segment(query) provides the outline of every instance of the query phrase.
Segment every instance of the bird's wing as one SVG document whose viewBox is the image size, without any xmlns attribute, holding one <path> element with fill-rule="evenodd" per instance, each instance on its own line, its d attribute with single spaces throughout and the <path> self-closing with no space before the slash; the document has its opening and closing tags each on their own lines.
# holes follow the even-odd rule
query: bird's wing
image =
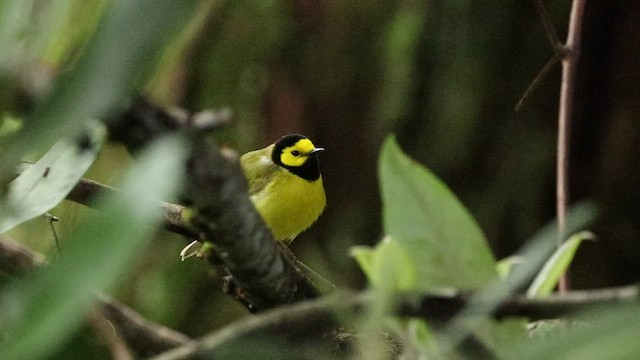
<svg viewBox="0 0 640 360">
<path fill-rule="evenodd" d="M 258 193 L 264 189 L 275 175 L 278 173 L 278 165 L 274 164 L 271 159 L 271 155 L 274 145 L 258 150 L 247 153 L 241 156 L 240 161 L 244 174 L 248 181 L 249 189 L 249 195 L 253 195 Z"/>
</svg>

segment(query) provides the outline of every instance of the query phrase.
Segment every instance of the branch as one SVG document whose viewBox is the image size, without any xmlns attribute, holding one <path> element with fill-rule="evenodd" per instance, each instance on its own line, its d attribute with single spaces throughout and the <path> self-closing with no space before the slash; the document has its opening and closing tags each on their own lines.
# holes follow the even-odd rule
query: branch
<svg viewBox="0 0 640 360">
<path fill-rule="evenodd" d="M 120 192 L 120 189 L 85 178 L 81 178 L 79 181 L 66 197 L 66 199 L 91 208 L 96 208 L 97 199 L 106 196 L 111 193 Z M 163 227 L 167 230 L 186 237 L 192 240 L 199 238 L 194 230 L 190 228 L 187 219 L 188 213 L 188 209 L 181 205 L 163 202 L 157 202 L 162 207 L 163 221 Z M 23 162 L 15 174 L 18 175 L 34 164 Z"/>
<path fill-rule="evenodd" d="M 170 132 L 182 129 L 191 140 L 191 152 L 187 165 L 187 183 L 185 197 L 193 206 L 193 214 L 189 220 L 191 226 L 201 235 L 200 239 L 215 244 L 214 250 L 242 290 L 242 298 L 253 312 L 318 296 L 317 291 L 274 241 L 270 232 L 255 209 L 248 195 L 247 183 L 237 160 L 231 160 L 222 155 L 215 143 L 208 141 L 200 128 L 195 128 L 182 118 L 140 99 L 123 113 L 108 122 L 109 134 L 113 140 L 121 142 L 133 153 L 156 138 Z"/>
<path fill-rule="evenodd" d="M 553 57 L 548 60 L 540 71 L 536 75 L 525 91 L 523 95 L 522 95 L 514 108 L 515 113 L 519 113 L 522 109 L 525 103 L 525 102 L 538 87 L 542 81 L 557 62 L 563 58 L 561 54 L 556 52 Z"/>
<path fill-rule="evenodd" d="M 110 352 L 112 360 L 133 360 L 134 356 L 129 349 L 125 340 L 119 335 L 117 331 L 114 331 L 114 327 L 111 322 L 104 317 L 99 311 L 94 311 L 88 313 L 85 317 L 85 321 L 92 327 L 96 336 L 105 343 Z"/>
<path fill-rule="evenodd" d="M 105 295 L 99 295 L 97 299 L 101 316 L 110 321 L 120 337 L 125 340 L 130 349 L 134 351 L 137 355 L 147 357 L 156 355 L 174 347 L 186 344 L 193 341 L 188 337 L 171 329 L 145 319 L 133 310 L 111 298 Z M 0 271 L 15 277 L 24 275 L 45 264 L 43 256 L 5 237 L 0 237 Z"/>
<path fill-rule="evenodd" d="M 559 39 L 557 32 L 549 14 L 547 11 L 543 0 L 535 0 L 534 2 L 539 14 L 545 31 L 552 47 L 556 53 L 561 53 L 563 48 L 563 44 Z"/>
<path fill-rule="evenodd" d="M 119 302 L 105 295 L 101 295 L 100 297 L 102 315 L 112 323 L 118 330 L 119 335 L 126 340 L 128 346 L 132 350 L 140 357 L 148 357 L 156 355 L 173 348 L 193 342 L 190 338 L 183 334 L 166 327 L 150 321 L 144 318 L 139 314 L 130 308 Z"/>
<path fill-rule="evenodd" d="M 119 192 L 119 189 L 90 180 L 82 178 L 78 183 L 66 197 L 68 200 L 91 207 L 95 207 L 95 202 L 97 198 L 104 196 L 110 192 Z M 197 239 L 198 235 L 190 228 L 186 220 L 186 215 L 187 210 L 184 206 L 163 202 L 158 202 L 163 209 L 163 224 L 164 228 L 170 231 L 187 237 L 191 239 Z"/>
<path fill-rule="evenodd" d="M 568 181 L 569 143 L 571 127 L 571 120 L 575 79 L 576 66 L 579 55 L 579 47 L 581 35 L 582 22 L 585 2 L 582 0 L 573 0 L 569 24 L 569 29 L 566 42 L 564 46 L 565 51 L 565 55 L 562 60 L 562 79 L 560 93 L 560 99 L 558 121 L 557 160 L 557 175 L 556 194 L 557 200 L 556 207 L 559 233 L 558 242 L 559 247 L 566 237 L 566 217 L 568 202 Z M 562 293 L 567 290 L 567 279 L 566 274 L 561 278 L 559 285 L 559 291 Z"/>
<path fill-rule="evenodd" d="M 216 351 L 228 343 L 259 333 L 263 334 L 289 336 L 288 340 L 301 348 L 303 339 L 321 339 L 330 340 L 330 347 L 337 350 L 353 339 L 350 334 L 334 331 L 341 325 L 336 318 L 335 314 L 357 314 L 362 312 L 375 301 L 375 294 L 370 292 L 354 293 L 341 292 L 324 298 L 294 304 L 267 311 L 247 319 L 242 319 L 198 340 L 162 354 L 153 360 L 163 360 L 186 359 L 194 357 L 213 357 Z M 565 317 L 575 313 L 606 305 L 618 305 L 622 303 L 637 303 L 640 299 L 640 286 L 629 286 L 589 291 L 574 291 L 561 296 L 557 295 L 542 299 L 532 299 L 521 296 L 513 296 L 502 302 L 491 315 L 497 320 L 511 317 L 525 317 L 532 321 L 546 319 Z M 390 311 L 397 316 L 419 317 L 435 323 L 448 321 L 469 305 L 470 294 L 441 295 L 435 294 L 397 294 L 395 301 L 396 307 Z M 476 315 L 487 315 L 481 312 Z"/>
<path fill-rule="evenodd" d="M 35 253 L 29 249 L 11 240 L 5 236 L 0 236 L 0 272 L 3 272 L 11 276 L 21 276 L 30 271 L 45 264 L 45 257 L 40 254 Z"/>
</svg>

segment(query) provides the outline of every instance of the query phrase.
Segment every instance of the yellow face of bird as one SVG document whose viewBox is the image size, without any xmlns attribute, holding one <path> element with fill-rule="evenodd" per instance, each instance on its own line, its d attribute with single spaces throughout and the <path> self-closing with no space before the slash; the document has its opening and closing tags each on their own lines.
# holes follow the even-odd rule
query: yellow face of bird
<svg viewBox="0 0 640 360">
<path fill-rule="evenodd" d="M 283 148 L 280 154 L 280 160 L 283 165 L 290 167 L 299 167 L 305 164 L 309 157 L 313 152 L 318 150 L 308 138 L 304 138 L 297 141 L 294 145 Z"/>
</svg>

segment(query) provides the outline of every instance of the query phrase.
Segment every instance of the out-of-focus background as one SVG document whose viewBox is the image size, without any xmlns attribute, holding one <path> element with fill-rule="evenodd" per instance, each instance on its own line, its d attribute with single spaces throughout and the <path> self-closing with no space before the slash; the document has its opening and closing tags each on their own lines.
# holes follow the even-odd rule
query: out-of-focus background
<svg viewBox="0 0 640 360">
<path fill-rule="evenodd" d="M 213 136 L 241 153 L 271 144 L 286 133 L 301 132 L 328 150 L 321 159 L 329 206 L 316 225 L 293 242 L 293 250 L 303 262 L 342 287 L 363 287 L 365 281 L 348 252 L 352 245 L 376 243 L 382 235 L 376 167 L 378 153 L 383 136 L 394 132 L 404 150 L 444 179 L 478 220 L 498 259 L 512 254 L 526 238 L 554 217 L 556 125 L 560 72 L 557 64 L 517 113 L 513 108 L 553 52 L 532 1 L 441 1 L 389 0 L 370 2 L 348 0 L 198 1 L 198 10 L 185 29 L 178 29 L 144 87 L 146 96 L 165 106 L 180 106 L 193 111 L 229 106 L 234 114 L 234 125 Z M 587 2 L 577 82 L 571 144 L 570 201 L 591 199 L 600 207 L 600 215 L 593 229 L 599 240 L 582 246 L 571 269 L 571 287 L 590 288 L 631 283 L 640 280 L 640 21 L 640 4 L 633 1 Z M 27 0 L 0 2 L 0 111 L 15 118 L 29 115 L 60 74 L 73 67 L 112 2 L 107 0 Z M 177 253 L 190 241 L 160 230 L 153 242 L 138 258 L 113 294 L 149 318 L 194 336 L 202 335 L 245 314 L 245 310 L 221 293 L 219 276 L 198 259 L 181 262 Z M 110 184 L 131 162 L 124 149 L 110 145 L 86 176 Z M 10 232 L 12 238 L 50 255 L 55 248 L 44 220 L 35 219 Z M 58 226 L 63 248 L 65 232 L 92 210 L 67 202 L 51 213 L 62 218 Z M 546 1 L 560 36 L 564 40 L 569 10 L 568 1 Z"/>
</svg>

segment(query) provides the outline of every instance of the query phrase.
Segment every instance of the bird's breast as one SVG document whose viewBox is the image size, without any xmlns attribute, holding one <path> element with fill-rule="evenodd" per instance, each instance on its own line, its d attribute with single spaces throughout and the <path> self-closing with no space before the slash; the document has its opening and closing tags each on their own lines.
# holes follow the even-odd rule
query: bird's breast
<svg viewBox="0 0 640 360">
<path fill-rule="evenodd" d="M 305 180 L 288 172 L 283 171 L 274 178 L 267 187 L 260 192 L 252 196 L 252 200 L 267 225 L 271 230 L 276 240 L 289 242 L 301 232 L 305 230 L 315 222 L 322 212 L 326 204 L 326 197 L 321 177 L 314 181 Z"/>
</svg>

